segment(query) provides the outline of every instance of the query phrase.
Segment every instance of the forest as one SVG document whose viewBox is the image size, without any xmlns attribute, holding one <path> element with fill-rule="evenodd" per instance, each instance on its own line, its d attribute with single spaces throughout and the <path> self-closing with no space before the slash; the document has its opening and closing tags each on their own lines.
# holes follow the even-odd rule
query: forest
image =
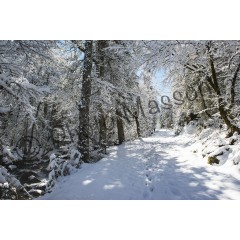
<svg viewBox="0 0 240 240">
<path fill-rule="evenodd" d="M 48 197 L 71 175 L 76 178 L 70 185 L 76 188 L 80 178 L 85 188 L 79 190 L 79 199 L 240 199 L 240 176 L 239 172 L 240 148 L 240 40 L 76 40 L 0 40 L 0 199 L 24 200 Z M 170 176 L 179 179 L 178 188 L 171 186 Z M 150 189 L 138 195 L 137 189 L 142 189 L 142 181 Z M 143 178 L 133 172 L 136 167 L 139 171 L 146 168 Z M 54 199 L 62 199 L 67 193 L 63 191 L 62 195 L 52 195 Z M 185 154 L 187 147 L 191 147 L 191 157 Z M 114 166 L 114 171 L 106 173 L 109 166 Z M 85 189 L 98 181 L 91 191 Z M 186 160 L 193 161 L 188 166 L 184 165 Z M 202 164 L 194 166 L 197 170 L 192 169 L 191 164 Z M 107 173 L 106 182 L 100 184 Z M 75 199 L 74 195 L 69 194 L 69 199 Z M 214 188 L 210 186 L 212 182 L 217 184 Z M 93 173 L 100 174 L 97 179 Z M 202 179 L 209 181 L 209 186 Z M 178 156 L 181 161 L 176 163 Z M 116 192 L 108 195 L 111 190 Z M 167 87 L 169 93 L 164 92 Z M 233 193 L 226 193 L 230 189 Z M 99 191 L 99 195 L 92 194 Z"/>
</svg>

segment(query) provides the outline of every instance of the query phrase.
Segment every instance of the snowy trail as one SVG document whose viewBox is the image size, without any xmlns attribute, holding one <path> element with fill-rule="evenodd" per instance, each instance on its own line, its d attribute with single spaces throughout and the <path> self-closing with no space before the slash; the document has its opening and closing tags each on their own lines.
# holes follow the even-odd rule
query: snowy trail
<svg viewBox="0 0 240 240">
<path fill-rule="evenodd" d="M 175 137 L 171 131 L 165 130 L 161 130 L 156 132 L 153 136 L 129 142 L 117 147 L 111 147 L 109 150 L 110 154 L 105 158 L 94 164 L 83 164 L 82 168 L 69 176 L 60 179 L 51 193 L 47 194 L 39 199 L 107 199 L 111 200 L 116 199 L 210 199 L 240 199 L 240 178 L 236 178 L 219 166 L 209 166 L 198 153 L 193 153 L 193 147 L 198 147 L 196 144 L 192 145 L 190 135 L 185 134 Z"/>
</svg>

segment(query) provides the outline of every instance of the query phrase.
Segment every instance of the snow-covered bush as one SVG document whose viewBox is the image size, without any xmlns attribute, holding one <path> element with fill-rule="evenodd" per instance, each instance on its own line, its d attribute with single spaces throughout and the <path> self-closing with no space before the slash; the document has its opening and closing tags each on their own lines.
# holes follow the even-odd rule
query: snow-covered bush
<svg viewBox="0 0 240 240">
<path fill-rule="evenodd" d="M 80 156 L 81 156 L 79 151 L 75 149 L 72 149 L 70 152 L 69 159 L 67 160 L 62 157 L 64 156 L 59 156 L 58 158 L 55 154 L 51 154 L 49 164 L 47 168 L 47 169 L 49 172 L 47 188 L 47 191 L 50 191 L 55 184 L 58 177 L 60 176 L 64 176 L 68 175 L 75 169 L 79 167 L 81 163 L 80 160 Z"/>
<path fill-rule="evenodd" d="M 13 175 L 9 174 L 6 168 L 2 166 L 0 166 L 0 199 L 18 199 L 18 198 L 17 190 L 19 190 L 23 188 L 21 184 Z"/>
<path fill-rule="evenodd" d="M 19 156 L 16 156 L 18 155 L 14 152 L 12 150 L 9 146 L 2 146 L 2 158 L 0 164 L 5 165 L 3 166 L 7 166 L 13 164 L 14 162 L 19 160 Z"/>
<path fill-rule="evenodd" d="M 235 148 L 232 152 L 230 156 L 229 157 L 232 161 L 234 165 L 238 165 L 240 162 L 240 153 L 239 149 Z"/>
<path fill-rule="evenodd" d="M 183 132 L 183 133 L 192 134 L 196 134 L 198 131 L 198 122 L 196 121 L 190 121 L 192 122 L 188 122 L 190 123 L 184 127 Z"/>
</svg>

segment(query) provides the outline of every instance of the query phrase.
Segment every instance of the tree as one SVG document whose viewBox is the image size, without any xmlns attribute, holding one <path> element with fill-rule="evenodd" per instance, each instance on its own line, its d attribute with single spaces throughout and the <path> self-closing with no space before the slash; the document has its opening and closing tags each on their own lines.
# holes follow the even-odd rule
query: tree
<svg viewBox="0 0 240 240">
<path fill-rule="evenodd" d="M 240 133 L 240 128 L 238 124 L 238 119 L 236 113 L 239 108 L 237 99 L 239 95 L 239 74 L 240 68 L 239 47 L 240 41 L 161 41 L 152 41 L 143 43 L 147 49 L 147 59 L 144 63 L 147 68 L 161 68 L 165 69 L 166 77 L 173 86 L 173 92 L 178 90 L 179 106 L 188 115 L 191 113 L 207 114 L 206 119 L 217 112 L 229 129 L 229 137 L 235 132 Z M 187 95 L 190 91 L 189 88 L 195 91 L 199 91 L 199 97 L 193 100 L 189 100 Z M 191 110 L 188 114 L 187 110 Z"/>
<path fill-rule="evenodd" d="M 82 160 L 87 163 L 91 162 L 90 155 L 90 138 L 89 134 L 90 118 L 90 105 L 92 86 L 92 79 L 91 75 L 92 71 L 92 59 L 93 41 L 89 40 L 86 40 L 85 43 L 84 55 L 83 66 L 82 89 L 81 90 L 81 98 L 78 108 L 79 106 L 79 147 L 81 155 Z"/>
</svg>

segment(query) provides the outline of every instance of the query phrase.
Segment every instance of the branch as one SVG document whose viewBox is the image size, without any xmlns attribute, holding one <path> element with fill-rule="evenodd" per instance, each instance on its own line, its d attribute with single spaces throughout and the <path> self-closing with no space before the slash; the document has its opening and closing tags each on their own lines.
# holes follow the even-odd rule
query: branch
<svg viewBox="0 0 240 240">
<path fill-rule="evenodd" d="M 235 100 L 235 88 L 238 72 L 239 74 L 240 68 L 240 59 L 239 57 L 239 62 L 236 70 L 232 79 L 231 84 L 232 82 L 231 87 L 231 100 L 230 107 L 228 108 L 232 108 L 234 104 Z"/>
<path fill-rule="evenodd" d="M 70 40 L 81 52 L 85 53 L 85 49 L 81 46 L 79 45 L 77 40 Z M 99 62 L 94 58 L 92 58 L 92 60 L 95 64 L 99 64 Z"/>
</svg>

